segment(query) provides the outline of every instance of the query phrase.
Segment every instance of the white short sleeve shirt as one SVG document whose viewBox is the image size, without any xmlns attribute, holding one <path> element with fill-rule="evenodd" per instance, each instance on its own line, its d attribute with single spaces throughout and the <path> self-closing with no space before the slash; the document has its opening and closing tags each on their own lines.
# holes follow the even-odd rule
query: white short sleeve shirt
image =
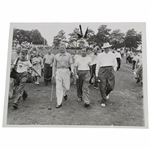
<svg viewBox="0 0 150 150">
<path fill-rule="evenodd" d="M 89 68 L 90 64 L 91 66 L 92 58 L 88 56 L 84 57 L 81 56 L 80 58 L 79 56 L 75 63 L 75 66 L 78 67 L 78 70 L 90 70 L 90 66 Z"/>
<path fill-rule="evenodd" d="M 17 70 L 15 70 L 19 73 L 27 72 L 27 69 L 30 67 L 32 67 L 32 65 L 29 60 L 24 61 L 20 61 L 20 59 L 17 64 Z M 15 66 L 17 60 L 17 58 L 14 63 Z"/>
</svg>

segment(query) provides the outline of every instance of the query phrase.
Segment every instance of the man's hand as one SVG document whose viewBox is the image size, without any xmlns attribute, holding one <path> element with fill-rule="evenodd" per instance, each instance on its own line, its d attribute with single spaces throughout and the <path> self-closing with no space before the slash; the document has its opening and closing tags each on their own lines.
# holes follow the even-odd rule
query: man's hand
<svg viewBox="0 0 150 150">
<path fill-rule="evenodd" d="M 116 69 L 118 68 L 114 67 L 114 71 L 118 70 Z"/>
<path fill-rule="evenodd" d="M 72 70 L 70 76 L 71 77 L 73 77 L 74 74 Z"/>
<path fill-rule="evenodd" d="M 77 80 L 79 78 L 80 77 L 76 74 L 75 76 Z"/>
<path fill-rule="evenodd" d="M 100 78 L 99 80 L 97 75 L 96 77 L 96 82 L 100 82 Z"/>
</svg>

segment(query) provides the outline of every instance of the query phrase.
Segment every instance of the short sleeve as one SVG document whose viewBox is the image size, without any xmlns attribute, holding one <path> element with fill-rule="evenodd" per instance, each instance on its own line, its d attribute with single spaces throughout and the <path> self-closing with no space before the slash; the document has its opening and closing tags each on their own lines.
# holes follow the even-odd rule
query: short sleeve
<svg viewBox="0 0 150 150">
<path fill-rule="evenodd" d="M 46 55 L 44 55 L 43 59 L 46 59 Z"/>
<path fill-rule="evenodd" d="M 91 67 L 92 63 L 92 59 L 93 58 L 89 57 L 89 64 Z"/>
</svg>

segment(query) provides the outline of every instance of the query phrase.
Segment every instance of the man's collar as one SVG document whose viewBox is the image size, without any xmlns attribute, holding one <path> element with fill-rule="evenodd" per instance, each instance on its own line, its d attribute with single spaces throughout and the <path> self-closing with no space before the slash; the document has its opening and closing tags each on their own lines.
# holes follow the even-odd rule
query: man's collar
<svg viewBox="0 0 150 150">
<path fill-rule="evenodd" d="M 110 52 L 110 51 L 107 53 L 105 51 L 102 53 L 107 54 L 109 54 Z"/>
<path fill-rule="evenodd" d="M 60 53 L 60 56 L 66 56 L 66 52 L 64 53 Z"/>
</svg>

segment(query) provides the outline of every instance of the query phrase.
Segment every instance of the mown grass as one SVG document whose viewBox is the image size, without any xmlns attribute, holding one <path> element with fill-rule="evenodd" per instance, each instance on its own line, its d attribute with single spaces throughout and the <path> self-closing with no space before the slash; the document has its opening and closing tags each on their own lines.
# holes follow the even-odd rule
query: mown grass
<svg viewBox="0 0 150 150">
<path fill-rule="evenodd" d="M 135 82 L 130 64 L 126 64 L 124 58 L 122 64 L 122 65 L 120 70 L 115 73 L 116 77 L 116 83 L 114 91 L 110 95 L 110 99 L 107 103 L 107 107 L 101 107 L 100 102 L 100 94 L 99 90 L 95 90 L 91 84 L 90 89 L 90 93 L 91 105 L 89 108 L 85 108 L 83 102 L 77 102 L 76 90 L 76 86 L 72 84 L 70 90 L 68 94 L 68 100 L 63 102 L 63 106 L 59 109 L 55 108 L 56 103 L 56 99 L 55 86 L 54 89 L 53 96 L 53 100 L 54 101 L 50 102 L 51 85 L 44 86 L 43 78 L 41 78 L 39 87 L 32 83 L 27 83 L 26 86 L 28 92 L 29 98 L 25 101 L 20 101 L 18 110 L 13 110 L 12 105 L 13 99 L 9 100 L 8 116 L 7 123 L 10 125 L 87 125 L 110 126 L 144 126 L 144 122 L 143 101 L 142 96 L 143 92 L 141 86 Z M 47 106 L 51 105 L 52 109 L 48 111 Z M 73 82 L 72 78 L 70 82 Z"/>
</svg>

